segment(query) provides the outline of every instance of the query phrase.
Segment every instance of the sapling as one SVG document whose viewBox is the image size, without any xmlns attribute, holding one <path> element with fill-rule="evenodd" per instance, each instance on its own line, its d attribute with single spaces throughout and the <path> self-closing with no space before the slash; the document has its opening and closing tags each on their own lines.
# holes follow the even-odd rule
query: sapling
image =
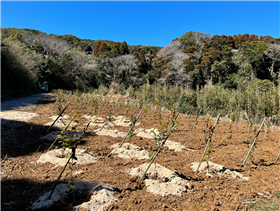
<svg viewBox="0 0 280 211">
<path fill-rule="evenodd" d="M 223 138 L 222 143 L 226 138 L 229 130 L 230 134 L 231 135 L 227 138 L 230 139 L 232 138 L 232 125 L 235 120 L 236 122 L 236 117 L 237 119 L 236 114 L 237 113 L 233 114 L 231 112 L 230 116 L 231 114 L 231 119 L 230 124 L 226 132 L 224 139 Z"/>
<path fill-rule="evenodd" d="M 255 138 L 250 149 L 249 150 L 249 151 L 242 165 L 243 166 L 244 166 L 248 157 L 252 159 L 254 158 L 252 157 L 254 156 L 250 155 L 251 151 L 255 149 L 257 144 L 256 141 L 259 134 L 262 128 L 266 118 L 264 118 L 262 123 L 259 129 L 259 130 L 255 136 Z"/>
<path fill-rule="evenodd" d="M 100 132 L 107 123 L 108 125 L 108 121 L 109 123 L 113 117 L 124 101 L 126 99 L 124 98 L 118 106 L 114 111 L 112 114 L 109 114 L 107 119 L 103 125 L 100 129 Z"/>
<path fill-rule="evenodd" d="M 142 118 L 138 121 L 141 122 L 142 122 L 146 116 L 149 109 L 152 104 L 151 102 L 149 105 L 147 103 L 143 108 L 143 113 Z"/>
<path fill-rule="evenodd" d="M 69 124 L 63 123 L 65 124 L 65 128 L 61 131 L 61 134 L 65 134 L 67 130 L 70 125 L 78 115 L 79 118 L 81 115 L 81 114 L 77 109 L 76 107 L 75 110 L 76 112 L 75 113 L 68 123 Z M 58 135 L 57 137 L 48 149 L 47 152 L 48 152 L 57 141 L 58 139 L 62 138 L 61 135 Z M 75 122 L 78 122 L 76 119 Z"/>
<path fill-rule="evenodd" d="M 165 143 L 169 137 L 172 132 L 173 134 L 178 123 L 176 120 L 179 115 L 179 113 L 175 114 L 175 111 L 173 111 L 172 116 L 173 117 L 169 119 L 169 123 L 172 123 L 170 124 L 169 124 L 165 131 L 160 131 L 162 132 L 158 135 L 155 134 L 155 139 L 157 139 L 156 141 L 161 143 L 158 150 L 156 151 L 154 156 L 149 164 L 147 168 L 140 179 L 143 180 L 147 172 L 154 161 L 155 159 L 158 155 L 165 144 Z"/>
<path fill-rule="evenodd" d="M 271 117 L 270 116 L 267 122 L 265 127 L 266 127 L 265 135 L 264 136 L 263 140 L 265 140 L 268 130 L 268 128 L 272 127 L 271 126 L 270 121 Z"/>
<path fill-rule="evenodd" d="M 122 121 L 124 117 L 126 117 L 127 114 L 131 107 L 131 105 L 132 107 L 135 102 L 135 100 L 132 101 L 132 102 L 128 104 L 127 108 L 121 120 Z"/>
<path fill-rule="evenodd" d="M 186 119 L 187 123 L 186 122 L 187 126 L 189 122 L 190 121 L 192 116 L 194 113 L 190 107 L 190 109 L 189 114 L 187 120 Z M 194 110 L 195 110 L 195 109 L 194 108 Z"/>
<path fill-rule="evenodd" d="M 203 134 L 200 145 L 202 145 L 206 131 L 208 127 L 209 121 L 211 120 L 214 113 L 216 109 L 215 108 L 209 116 L 207 120 L 207 121 L 204 131 L 203 129 Z"/>
<path fill-rule="evenodd" d="M 131 122 L 131 126 L 128 132 L 122 141 L 119 147 L 120 148 L 123 144 L 127 137 L 127 135 L 128 137 L 130 133 L 133 129 L 136 124 L 138 119 L 141 115 L 143 111 L 143 108 L 135 119 L 132 115 Z"/>
<path fill-rule="evenodd" d="M 44 136 L 53 126 L 59 118 L 64 112 L 71 103 L 73 101 L 70 101 L 67 105 L 61 112 L 58 116 L 54 121 L 52 124 L 42 136 Z"/>
<path fill-rule="evenodd" d="M 151 118 L 154 117 L 155 113 L 156 113 L 160 106 L 159 105 L 159 99 L 155 99 L 155 103 L 156 109 L 155 110 L 148 120 L 149 122 Z"/>
<path fill-rule="evenodd" d="M 211 156 L 210 155 L 210 153 L 214 152 L 214 151 L 210 149 L 211 144 L 211 140 L 213 136 L 213 134 L 214 132 L 220 117 L 220 114 L 222 113 L 219 113 L 214 126 L 213 129 L 211 126 L 210 129 L 208 139 L 205 139 L 205 140 L 207 143 L 202 157 L 199 164 L 197 169 L 196 172 L 197 174 L 199 170 L 199 168 L 202 162 L 207 151 L 208 149 L 207 157 Z"/>
<path fill-rule="evenodd" d="M 102 105 L 100 109 L 102 109 L 103 107 L 102 114 L 103 112 L 106 107 L 106 106 L 110 100 L 113 95 L 113 93 L 112 93 L 107 101 L 106 97 L 103 105 Z M 105 107 L 104 108 L 104 106 L 105 106 Z"/>
<path fill-rule="evenodd" d="M 84 135 L 88 128 L 91 122 L 91 120 L 89 120 L 89 121 L 85 128 L 84 129 L 82 134 L 78 140 L 73 139 L 73 134 L 70 134 L 67 138 L 62 140 L 63 149 L 64 149 L 65 151 L 66 147 L 72 150 L 71 155 L 68 157 L 66 157 L 67 159 L 66 163 L 63 168 L 59 175 L 57 180 L 56 181 L 55 185 L 52 190 L 49 196 L 49 200 L 50 199 L 61 177 L 66 168 L 70 161 L 71 158 L 72 160 L 71 166 L 72 164 L 72 166 L 76 164 L 72 161 L 75 160 L 77 160 L 76 155 L 76 149 Z M 75 187 L 74 185 L 71 180 L 70 182 L 69 183 L 70 189 L 74 189 Z M 72 181 L 72 167 L 70 167 L 71 173 L 71 179 Z M 67 176 L 66 174 L 65 178 Z"/>
<path fill-rule="evenodd" d="M 200 110 L 197 114 L 196 112 L 195 121 L 194 120 L 193 124 L 190 129 L 191 132 L 192 129 L 195 124 L 197 125 L 198 123 L 198 121 L 197 121 L 199 117 L 202 110 L 201 108 Z"/>
</svg>

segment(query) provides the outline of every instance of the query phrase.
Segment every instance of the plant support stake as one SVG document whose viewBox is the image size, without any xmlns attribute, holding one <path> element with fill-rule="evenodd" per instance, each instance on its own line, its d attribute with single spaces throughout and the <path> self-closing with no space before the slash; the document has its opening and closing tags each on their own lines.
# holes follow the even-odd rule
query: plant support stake
<svg viewBox="0 0 280 211">
<path fill-rule="evenodd" d="M 42 137 L 47 134 L 47 133 L 53 126 L 59 118 L 64 112 L 71 103 L 72 102 L 71 100 L 68 104 L 58 116 L 52 124 L 47 130 L 41 137 Z"/>
<path fill-rule="evenodd" d="M 250 154 L 252 149 L 255 144 L 257 138 L 259 134 L 264 123 L 266 118 L 264 118 L 264 119 L 259 129 L 259 130 L 256 135 L 253 143 L 244 161 L 242 165 L 243 167 L 245 165 L 246 161 Z"/>
<path fill-rule="evenodd" d="M 219 120 L 219 118 L 221 113 L 220 112 L 217 118 L 213 129 L 210 137 L 208 140 L 207 144 L 204 151 L 203 155 L 196 171 L 197 174 L 199 169 L 199 168 L 202 162 L 206 152 L 209 144 L 212 138 L 214 131 Z"/>
<path fill-rule="evenodd" d="M 164 145 L 166 141 L 170 135 L 177 125 L 175 124 L 167 136 L 162 143 L 160 147 L 156 153 L 155 154 L 147 168 L 141 178 L 141 180 L 143 180 L 147 172 L 155 159 L 160 151 L 161 151 L 161 149 Z M 177 115 L 176 119 L 178 117 Z"/>
<path fill-rule="evenodd" d="M 100 130 L 101 131 L 106 124 L 110 121 L 115 114 L 116 112 L 122 104 L 124 102 L 125 98 L 124 98 L 120 104 L 115 110 L 110 117 L 108 117 L 107 121 L 104 123 Z"/>
<path fill-rule="evenodd" d="M 139 114 L 135 120 L 135 122 L 133 122 L 131 127 L 126 135 L 120 145 L 119 148 L 122 146 L 128 135 L 135 125 L 138 119 L 142 113 L 143 109 L 142 109 Z"/>
</svg>

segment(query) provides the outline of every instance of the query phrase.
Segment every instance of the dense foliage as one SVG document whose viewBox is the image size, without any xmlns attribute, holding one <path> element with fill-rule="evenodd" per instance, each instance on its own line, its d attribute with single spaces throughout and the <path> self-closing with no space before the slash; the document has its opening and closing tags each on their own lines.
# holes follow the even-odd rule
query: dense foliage
<svg viewBox="0 0 280 211">
<path fill-rule="evenodd" d="M 108 87 L 113 83 L 119 84 L 119 89 L 124 91 L 130 87 L 138 88 L 149 82 L 149 84 L 163 84 L 176 85 L 183 88 L 196 91 L 214 85 L 219 86 L 224 89 L 239 89 L 248 83 L 269 84 L 270 87 L 279 85 L 280 71 L 280 39 L 267 36 L 248 35 L 250 34 L 228 36 L 212 35 L 199 32 L 190 31 L 179 38 L 174 39 L 171 44 L 163 48 L 159 47 L 128 45 L 126 41 L 116 42 L 105 40 L 99 40 L 81 39 L 72 35 L 49 35 L 33 29 L 21 29 L 1 28 L 2 87 L 2 98 L 15 90 L 32 89 L 32 83 L 36 77 L 41 81 L 48 81 L 50 89 L 75 89 L 88 90 L 97 88 L 102 85 Z M 182 96 L 179 101 L 184 102 Z"/>
</svg>

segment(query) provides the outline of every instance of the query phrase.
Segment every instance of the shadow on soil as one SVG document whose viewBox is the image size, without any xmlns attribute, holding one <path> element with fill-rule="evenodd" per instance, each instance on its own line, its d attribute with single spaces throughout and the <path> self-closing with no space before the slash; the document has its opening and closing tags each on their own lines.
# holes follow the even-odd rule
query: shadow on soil
<svg viewBox="0 0 280 211">
<path fill-rule="evenodd" d="M 1 211 L 27 210 L 31 210 L 31 201 L 35 202 L 39 196 L 38 192 L 41 194 L 48 191 L 51 191 L 56 181 L 51 181 L 42 183 L 38 183 L 31 180 L 9 180 L 9 179 L 1 183 L 1 189 L 2 193 L 1 202 Z M 57 211 L 64 211 L 73 210 L 73 201 L 72 194 L 69 194 L 69 197 L 66 198 L 64 202 L 58 202 L 51 206 L 46 208 L 36 209 L 36 211 L 50 211 L 48 210 Z M 76 204 L 80 204 L 88 200 L 88 196 L 81 196 L 75 195 Z"/>
<path fill-rule="evenodd" d="M 27 122 L 17 121 L 11 120 L 1 119 L 1 157 L 9 156 L 14 157 L 26 155 L 36 152 L 43 152 L 48 149 L 51 145 L 53 141 L 48 141 L 40 139 L 45 133 L 48 130 L 49 126 L 38 125 L 26 123 Z M 49 133 L 53 131 L 57 131 L 57 128 L 52 128 L 47 132 Z M 83 145 L 87 142 L 82 139 L 79 145 Z M 54 146 L 61 146 L 57 142 Z M 83 136 L 86 137 L 87 133 Z"/>
</svg>

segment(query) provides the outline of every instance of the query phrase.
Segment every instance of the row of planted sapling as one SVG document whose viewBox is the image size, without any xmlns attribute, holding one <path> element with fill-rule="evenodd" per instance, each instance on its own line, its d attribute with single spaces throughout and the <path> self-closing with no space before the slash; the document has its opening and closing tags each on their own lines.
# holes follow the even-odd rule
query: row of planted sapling
<svg viewBox="0 0 280 211">
<path fill-rule="evenodd" d="M 224 140 L 223 138 L 222 143 L 226 138 L 229 131 L 231 133 L 230 134 L 228 138 L 229 140 L 232 136 L 232 129 L 236 123 L 238 119 L 238 117 L 240 113 L 236 111 L 234 114 L 227 115 L 230 117 L 230 123 L 225 135 Z M 104 111 L 104 107 L 108 106 L 109 104 L 109 108 L 114 107 L 118 104 L 118 106 L 115 111 L 111 113 L 109 112 L 107 116 L 110 118 L 105 121 L 104 125 L 109 121 L 110 121 L 112 117 L 117 110 L 121 105 L 119 105 L 120 99 L 119 99 L 117 104 L 114 100 L 112 104 L 109 103 L 112 96 L 111 94 L 109 98 L 109 99 L 104 101 L 103 106 L 103 110 L 101 111 Z M 195 112 L 193 112 L 195 119 L 190 128 L 190 130 L 196 125 L 198 124 L 198 119 L 202 109 L 198 109 L 197 107 Z M 143 104 L 143 102 L 138 102 L 138 105 L 134 106 L 131 110 L 133 114 L 136 112 L 138 112 L 141 107 L 141 104 Z M 250 129 L 252 126 L 253 119 L 248 118 L 248 115 L 246 115 L 248 120 L 248 130 L 245 143 L 247 140 Z M 127 99 L 127 102 L 125 106 L 126 109 L 124 117 L 130 109 L 132 104 L 135 102 L 133 100 L 130 104 Z M 203 130 L 202 140 L 206 131 L 209 121 L 215 110 L 213 110 L 211 116 L 209 113 L 207 120 L 206 126 L 204 132 Z M 158 106 L 158 102 L 155 102 L 156 108 L 153 113 L 150 117 L 149 119 L 159 110 L 160 106 Z M 210 109 L 208 108 L 207 107 L 205 114 L 207 114 Z M 204 120 L 204 116 L 203 118 L 202 116 L 201 121 Z M 193 115 L 188 115 L 188 118 L 192 116 Z M 131 117 L 135 116 L 136 115 L 131 115 Z M 266 131 L 265 135 L 267 133 L 267 129 Z M 120 101 L 123 102 L 124 100 Z M 133 122 L 133 121 L 134 120 L 130 121 Z M 256 126 L 253 127 L 256 128 Z M 103 126 L 101 129 L 102 130 Z"/>
<path fill-rule="evenodd" d="M 144 101 L 121 97 L 116 99 L 112 94 L 106 96 L 87 94 L 82 94 L 78 92 L 70 93 L 58 91 L 54 108 L 57 113 L 58 117 L 62 116 L 66 110 L 73 110 L 69 114 L 68 121 L 63 122 L 64 126 L 57 138 L 50 148 L 58 141 L 64 149 L 68 148 L 71 152 L 67 157 L 63 168 L 57 179 L 54 187 L 49 197 L 51 196 L 63 174 L 67 167 L 70 169 L 70 172 L 63 177 L 68 177 L 70 174 L 70 179 L 68 183 L 69 191 L 73 193 L 73 200 L 75 204 L 74 185 L 72 181 L 72 172 L 77 159 L 76 154 L 76 150 L 81 140 L 88 129 L 92 121 L 96 120 L 98 115 L 105 115 L 106 118 L 99 130 L 104 130 L 105 126 L 111 126 L 109 124 L 118 113 L 122 113 L 124 118 L 130 117 L 130 127 L 126 135 L 119 146 L 121 147 L 127 138 L 132 138 L 140 128 L 136 123 L 140 122 L 141 127 L 145 129 L 145 123 L 151 119 L 159 121 L 158 132 L 153 132 L 155 142 L 157 149 L 151 157 L 151 161 L 141 177 L 141 179 L 145 179 L 146 173 L 161 151 L 171 133 L 174 132 L 178 122 L 176 120 L 179 114 L 175 106 L 170 110 L 166 124 L 163 120 L 162 115 L 164 105 L 160 105 L 158 99 L 153 103 L 149 103 Z M 197 173 L 202 161 L 206 161 L 208 166 L 208 161 L 214 152 L 212 142 L 212 138 L 220 119 L 220 115 L 226 116 L 225 112 L 209 108 L 205 109 L 189 107 L 185 121 L 190 122 L 190 127 L 185 129 L 191 131 L 199 124 L 205 123 L 205 128 L 202 132 L 201 144 L 205 142 L 206 146 L 202 158 L 196 171 Z M 265 137 L 268 132 L 268 128 L 273 126 L 272 118 L 266 119 L 264 118 L 260 128 L 253 138 L 249 137 L 251 145 L 248 153 L 242 165 L 244 165 L 248 157 L 251 157 L 252 151 L 257 147 L 257 139 L 263 125 L 266 125 Z M 230 119 L 229 125 L 222 141 L 226 139 L 231 139 L 233 135 L 232 129 L 238 120 L 240 113 L 237 109 L 236 113 L 226 114 Z M 89 114 L 89 118 L 88 122 L 84 128 L 81 136 L 75 140 L 73 133 L 77 132 L 77 127 L 71 123 L 80 123 L 82 114 Z M 253 126 L 253 119 L 248 117 L 248 132 Z M 216 119 L 214 127 L 210 123 L 211 119 Z M 204 115 L 201 117 L 202 111 Z M 71 109 L 69 104 L 72 104 Z M 117 112 L 122 109 L 122 112 Z"/>
</svg>

